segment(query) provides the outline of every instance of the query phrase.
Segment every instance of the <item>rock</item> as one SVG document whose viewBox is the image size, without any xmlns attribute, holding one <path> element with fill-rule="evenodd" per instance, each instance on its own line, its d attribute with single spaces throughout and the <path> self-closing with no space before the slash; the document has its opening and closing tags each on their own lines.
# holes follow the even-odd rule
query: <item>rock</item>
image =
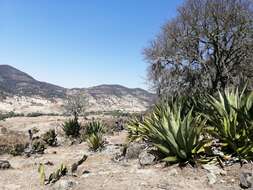
<svg viewBox="0 0 253 190">
<path fill-rule="evenodd" d="M 208 183 L 211 185 L 215 184 L 217 181 L 217 176 L 213 173 L 208 173 L 207 175 L 208 179 Z"/>
<path fill-rule="evenodd" d="M 0 160 L 0 170 L 3 169 L 7 169 L 11 168 L 11 167 L 10 163 L 6 160 Z"/>
<path fill-rule="evenodd" d="M 145 144 L 132 142 L 132 143 L 129 144 L 126 151 L 125 157 L 128 159 L 138 159 L 139 155 L 145 148 L 146 147 Z"/>
<path fill-rule="evenodd" d="M 68 190 L 75 186 L 77 183 L 77 182 L 70 180 L 64 179 L 62 179 L 60 180 L 54 184 L 53 189 L 56 190 Z"/>
<path fill-rule="evenodd" d="M 85 177 L 83 178 L 88 177 L 91 175 L 91 172 L 87 170 L 84 170 L 81 177 Z"/>
<path fill-rule="evenodd" d="M 206 164 L 202 166 L 204 169 L 208 171 L 207 177 L 208 179 L 208 183 L 211 185 L 215 184 L 217 181 L 217 175 L 226 175 L 227 173 L 227 172 L 215 165 L 207 164 Z"/>
<path fill-rule="evenodd" d="M 253 188 L 253 173 L 249 171 L 242 171 L 240 174 L 239 179 L 240 177 L 240 186 L 243 188 Z"/>
<path fill-rule="evenodd" d="M 178 175 L 177 169 L 176 168 L 174 168 L 172 169 L 167 173 L 171 176 L 175 176 Z"/>
<path fill-rule="evenodd" d="M 202 167 L 210 173 L 212 173 L 216 175 L 225 175 L 228 173 L 226 171 L 222 169 L 215 165 L 207 164 L 203 165 Z"/>
<path fill-rule="evenodd" d="M 150 153 L 146 150 L 144 151 L 139 154 L 139 162 L 141 166 L 150 165 L 154 164 L 154 163 L 156 159 L 156 157 L 152 154 Z"/>
<path fill-rule="evenodd" d="M 84 170 L 82 174 L 89 174 L 90 172 L 91 171 L 85 170 Z"/>
<path fill-rule="evenodd" d="M 54 165 L 53 162 L 49 161 L 48 161 L 44 163 L 45 165 L 52 166 Z"/>
</svg>

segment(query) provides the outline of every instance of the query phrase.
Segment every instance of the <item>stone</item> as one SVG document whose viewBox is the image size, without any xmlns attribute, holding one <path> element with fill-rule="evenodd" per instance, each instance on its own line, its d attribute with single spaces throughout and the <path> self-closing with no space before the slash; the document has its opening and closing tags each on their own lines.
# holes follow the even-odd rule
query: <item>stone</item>
<svg viewBox="0 0 253 190">
<path fill-rule="evenodd" d="M 240 186 L 243 188 L 253 188 L 253 173 L 249 171 L 242 171 L 240 174 L 239 179 L 240 177 Z"/>
<path fill-rule="evenodd" d="M 150 153 L 146 150 L 142 152 L 139 154 L 139 162 L 141 166 L 151 165 L 154 164 L 154 163 L 156 159 L 156 157 L 154 155 Z"/>
<path fill-rule="evenodd" d="M 209 185 L 212 185 L 216 183 L 217 181 L 217 176 L 213 173 L 208 173 L 207 176 Z"/>
<path fill-rule="evenodd" d="M 216 175 L 225 175 L 228 173 L 226 171 L 222 169 L 215 165 L 207 164 L 203 165 L 202 167 L 210 173 L 212 173 Z"/>
<path fill-rule="evenodd" d="M 85 177 L 83 178 L 88 177 L 91 175 L 91 172 L 87 170 L 84 170 L 81 177 Z"/>
<path fill-rule="evenodd" d="M 53 189 L 56 190 L 68 190 L 75 186 L 77 183 L 77 182 L 70 180 L 64 179 L 62 179 L 58 181 L 54 184 Z"/>
<path fill-rule="evenodd" d="M 126 159 L 138 159 L 140 153 L 145 149 L 146 145 L 142 143 L 137 143 L 133 142 L 129 144 L 127 148 L 126 153 L 125 155 Z"/>
<path fill-rule="evenodd" d="M 3 169 L 7 169 L 11 168 L 11 166 L 9 162 L 10 161 L 4 160 L 0 160 L 0 170 Z"/>
<path fill-rule="evenodd" d="M 170 176 L 174 176 L 178 175 L 177 169 L 175 168 L 174 168 L 170 170 L 169 169 L 168 173 Z"/>
<path fill-rule="evenodd" d="M 226 175 L 227 173 L 226 171 L 222 169 L 215 165 L 207 164 L 206 164 L 202 166 L 206 171 L 208 171 L 207 177 L 208 179 L 208 183 L 211 185 L 215 184 L 217 181 L 217 175 Z"/>
</svg>

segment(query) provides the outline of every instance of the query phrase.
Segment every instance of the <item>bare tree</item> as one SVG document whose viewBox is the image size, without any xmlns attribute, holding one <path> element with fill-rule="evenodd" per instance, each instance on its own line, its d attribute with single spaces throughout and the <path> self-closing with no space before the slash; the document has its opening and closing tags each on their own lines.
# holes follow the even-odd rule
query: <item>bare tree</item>
<svg viewBox="0 0 253 190">
<path fill-rule="evenodd" d="M 67 98 L 64 106 L 67 113 L 73 115 L 74 117 L 78 117 L 80 115 L 84 114 L 87 108 L 88 104 L 88 99 L 86 95 L 85 94 L 77 93 L 79 94 L 69 95 Z"/>
<path fill-rule="evenodd" d="M 145 57 L 149 64 L 149 77 L 154 87 L 159 95 L 166 94 L 172 95 L 185 93 L 188 94 L 205 90 L 212 92 L 230 85 L 237 85 L 253 77 L 253 0 L 186 0 L 182 7 L 179 8 L 177 17 L 167 22 L 163 27 L 161 32 L 144 52 Z"/>
</svg>

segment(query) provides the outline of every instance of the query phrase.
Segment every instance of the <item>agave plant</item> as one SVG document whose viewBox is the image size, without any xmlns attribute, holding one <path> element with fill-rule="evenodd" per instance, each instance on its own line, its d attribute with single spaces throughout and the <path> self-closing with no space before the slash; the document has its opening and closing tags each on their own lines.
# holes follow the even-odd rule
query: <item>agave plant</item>
<svg viewBox="0 0 253 190">
<path fill-rule="evenodd" d="M 204 146 L 207 141 L 205 140 L 201 140 L 200 137 L 202 129 L 205 123 L 205 120 L 202 120 L 200 116 L 194 118 L 192 115 L 192 107 L 185 115 L 180 101 L 176 101 L 172 103 L 165 102 L 156 106 L 154 110 L 149 117 L 145 118 L 143 122 L 139 122 L 135 121 L 129 124 L 128 128 L 130 132 L 130 137 L 135 138 L 141 138 L 144 140 L 148 141 L 153 145 L 161 152 L 166 156 L 163 160 L 171 163 L 176 162 L 195 162 L 198 157 L 198 154 L 204 150 Z"/>
<path fill-rule="evenodd" d="M 245 158 L 252 158 L 253 154 L 252 132 L 253 132 L 252 118 L 252 113 L 253 109 L 252 105 L 253 99 L 253 94 L 245 95 L 245 90 L 239 93 L 238 89 L 226 89 L 224 94 L 218 93 L 219 97 L 217 98 L 209 95 L 209 103 L 213 110 L 213 111 L 204 114 L 208 120 L 209 125 L 212 127 L 209 131 L 214 137 L 219 139 L 222 142 L 224 150 L 237 156 Z"/>
<path fill-rule="evenodd" d="M 101 148 L 105 145 L 104 144 L 103 134 L 98 132 L 99 133 L 94 133 L 90 134 L 87 138 L 87 141 L 88 145 L 91 150 L 96 151 L 100 148 Z"/>
<path fill-rule="evenodd" d="M 103 124 L 99 121 L 93 121 L 89 123 L 85 126 L 85 132 L 88 136 L 89 135 L 93 133 L 103 133 L 105 132 L 105 128 Z"/>
</svg>

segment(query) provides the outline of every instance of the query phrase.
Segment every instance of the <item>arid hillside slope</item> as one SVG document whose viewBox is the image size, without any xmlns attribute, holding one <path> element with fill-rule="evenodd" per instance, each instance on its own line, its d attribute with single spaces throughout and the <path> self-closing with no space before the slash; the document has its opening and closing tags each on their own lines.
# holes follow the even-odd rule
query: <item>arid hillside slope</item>
<svg viewBox="0 0 253 190">
<path fill-rule="evenodd" d="M 103 85 L 87 88 L 82 88 L 68 89 L 48 83 L 38 81 L 27 74 L 19 70 L 8 65 L 0 65 L 0 95 L 1 99 L 0 104 L 0 111 L 5 112 L 13 111 L 19 113 L 30 113 L 34 112 L 45 113 L 63 113 L 63 105 L 68 95 L 73 94 L 84 94 L 87 96 L 87 100 L 89 104 L 87 111 L 111 111 L 120 110 L 130 112 L 136 112 L 145 111 L 150 106 L 154 99 L 154 94 L 139 88 L 135 88 L 133 89 L 118 85 Z"/>
</svg>

